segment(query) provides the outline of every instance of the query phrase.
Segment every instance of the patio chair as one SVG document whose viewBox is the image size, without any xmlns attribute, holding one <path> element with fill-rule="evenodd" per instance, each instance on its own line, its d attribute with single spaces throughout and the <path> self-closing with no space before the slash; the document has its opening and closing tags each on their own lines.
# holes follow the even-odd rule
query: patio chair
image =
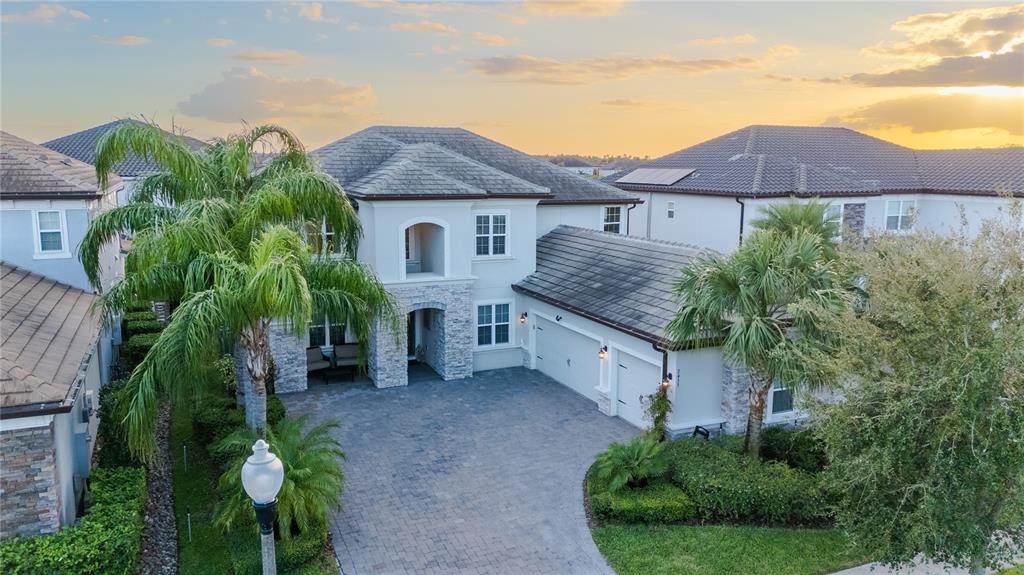
<svg viewBox="0 0 1024 575">
<path fill-rule="evenodd" d="M 358 364 L 359 344 L 341 344 L 333 346 L 333 359 L 335 368 L 345 366 L 355 366 Z"/>
<path fill-rule="evenodd" d="M 320 372 L 320 375 L 326 384 L 326 379 L 325 370 L 331 367 L 331 363 L 324 355 L 320 347 L 314 346 L 306 349 L 307 357 L 307 373 Z"/>
</svg>

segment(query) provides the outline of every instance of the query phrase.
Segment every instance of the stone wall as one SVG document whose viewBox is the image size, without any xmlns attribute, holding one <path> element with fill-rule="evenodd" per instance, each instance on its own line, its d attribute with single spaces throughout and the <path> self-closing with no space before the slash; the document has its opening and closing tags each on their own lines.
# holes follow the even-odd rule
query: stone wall
<svg viewBox="0 0 1024 575">
<path fill-rule="evenodd" d="M 730 434 L 740 434 L 745 433 L 749 408 L 748 396 L 749 380 L 747 370 L 744 366 L 735 364 L 729 361 L 724 361 L 722 379 L 722 417 L 724 421 L 723 432 Z"/>
<path fill-rule="evenodd" d="M 306 348 L 304 339 L 298 337 L 284 325 L 275 323 L 270 326 L 269 330 L 270 350 L 275 364 L 275 393 L 291 393 L 307 390 Z"/>
<path fill-rule="evenodd" d="M 460 281 L 430 284 L 392 285 L 386 287 L 394 298 L 401 320 L 398 333 L 393 333 L 387 325 L 375 330 L 370 339 L 368 349 L 368 374 L 378 388 L 408 385 L 407 339 L 408 335 L 405 318 L 409 312 L 421 309 L 442 310 L 432 312 L 434 324 L 424 354 L 424 360 L 446 381 L 472 376 L 475 331 L 472 290 L 472 281 Z"/>
<path fill-rule="evenodd" d="M 865 214 L 866 204 L 862 203 L 844 204 L 842 216 L 842 224 L 845 229 L 855 237 L 863 237 L 865 229 Z"/>
<path fill-rule="evenodd" d="M 47 426 L 0 432 L 0 498 L 4 502 L 0 509 L 0 539 L 16 535 L 29 536 L 56 532 L 60 527 L 60 493 L 56 472 L 55 451 L 51 424 Z"/>
</svg>

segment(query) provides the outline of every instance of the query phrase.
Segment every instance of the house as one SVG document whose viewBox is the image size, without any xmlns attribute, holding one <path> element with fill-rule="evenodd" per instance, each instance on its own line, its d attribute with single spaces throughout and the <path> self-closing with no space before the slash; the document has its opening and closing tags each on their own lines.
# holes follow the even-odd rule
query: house
<svg viewBox="0 0 1024 575">
<path fill-rule="evenodd" d="M 91 310 L 95 298 L 76 251 L 94 215 L 114 204 L 121 181 L 114 175 L 105 189 L 98 188 L 94 167 L 0 131 L 0 316 L 0 444 L 0 490 L 6 503 L 0 509 L 0 537 L 52 532 L 74 521 L 81 502 L 92 453 L 97 421 L 94 415 L 98 389 L 109 380 L 113 354 L 111 334 Z M 110 244 L 101 252 L 101 281 L 109 287 L 122 272 L 118 248 Z"/>
<path fill-rule="evenodd" d="M 1024 197 L 1024 148 L 956 150 L 913 150 L 842 127 L 750 126 L 642 164 L 634 169 L 604 178 L 605 182 L 642 196 L 645 204 L 630 213 L 630 230 L 633 235 L 690 243 L 722 251 L 735 249 L 765 205 L 788 200 L 819 197 L 832 204 L 828 216 L 843 224 L 847 233 L 862 235 L 871 229 L 898 232 L 924 228 L 944 233 L 959 229 L 962 210 L 969 234 L 975 232 L 981 221 L 994 215 L 1009 201 L 999 193 Z"/>
</svg>

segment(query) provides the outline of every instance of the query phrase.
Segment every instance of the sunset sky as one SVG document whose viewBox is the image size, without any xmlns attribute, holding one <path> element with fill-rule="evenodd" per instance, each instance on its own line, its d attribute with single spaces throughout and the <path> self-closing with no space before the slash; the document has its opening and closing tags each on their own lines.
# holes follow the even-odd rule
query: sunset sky
<svg viewBox="0 0 1024 575">
<path fill-rule="evenodd" d="M 141 114 L 204 139 L 237 131 L 242 125 L 275 122 L 292 128 L 312 149 L 371 124 L 461 126 L 531 153 L 623 154 L 658 156 L 749 124 L 845 125 L 904 145 L 926 148 L 1024 145 L 1024 3 L 746 3 L 636 2 L 411 3 L 368 1 L 345 3 L 3 3 L 0 36 L 0 127 L 37 142 L 123 117 Z"/>
</svg>

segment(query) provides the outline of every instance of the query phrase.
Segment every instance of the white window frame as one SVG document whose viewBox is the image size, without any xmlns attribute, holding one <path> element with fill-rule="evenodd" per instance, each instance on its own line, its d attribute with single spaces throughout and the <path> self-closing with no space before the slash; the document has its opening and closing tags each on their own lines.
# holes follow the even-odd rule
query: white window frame
<svg viewBox="0 0 1024 575">
<path fill-rule="evenodd" d="M 326 218 L 322 218 L 319 234 L 320 243 L 321 247 L 320 251 L 317 255 L 329 257 L 330 258 L 339 259 L 344 257 L 344 253 L 340 244 L 337 247 L 339 251 L 329 251 L 327 248 L 329 244 L 328 236 L 330 236 L 332 241 L 337 237 L 337 233 L 333 231 L 328 231 L 328 226 L 326 222 Z"/>
<path fill-rule="evenodd" d="M 797 411 L 795 405 L 795 397 L 790 409 L 785 411 L 774 412 L 774 403 L 775 393 L 779 391 L 784 391 L 790 389 L 790 394 L 793 394 L 792 390 L 782 384 L 779 380 L 775 380 L 769 393 L 768 399 L 766 407 L 768 419 L 781 419 L 790 418 L 796 415 Z"/>
<path fill-rule="evenodd" d="M 912 232 L 914 228 L 916 213 L 916 199 L 890 199 L 886 198 L 886 203 L 884 228 L 887 232 L 902 233 Z M 897 217 L 897 226 L 894 230 L 889 228 L 889 217 Z M 897 213 L 891 213 L 890 209 L 893 203 L 897 205 Z M 905 215 L 903 212 L 903 205 L 909 204 L 909 210 Z M 903 226 L 906 221 L 906 227 Z"/>
<path fill-rule="evenodd" d="M 829 218 L 829 209 L 838 208 L 838 230 L 837 235 L 832 239 L 838 243 L 842 241 L 843 233 L 843 221 L 845 214 L 846 203 L 829 203 L 823 218 L 826 223 L 836 218 Z"/>
<path fill-rule="evenodd" d="M 666 211 L 667 219 L 675 219 L 676 206 L 674 201 L 668 201 Z"/>
<path fill-rule="evenodd" d="M 32 211 L 32 219 L 34 239 L 34 259 L 66 259 L 71 257 L 68 233 L 68 228 L 66 220 L 66 211 L 62 209 L 42 209 Z M 41 235 L 43 231 L 48 232 L 59 231 L 61 236 L 61 250 L 44 251 L 42 248 Z M 41 230 L 39 223 L 39 214 L 55 212 L 59 214 L 60 230 Z"/>
<path fill-rule="evenodd" d="M 624 211 L 621 205 L 607 205 L 602 207 L 601 216 L 601 230 L 610 233 L 625 234 Z M 611 209 L 618 209 L 618 221 L 608 221 L 608 214 Z M 611 231 L 606 228 L 610 225 L 618 225 L 618 231 Z"/>
<path fill-rule="evenodd" d="M 341 323 L 331 323 L 326 316 L 319 321 L 315 323 L 311 321 L 307 326 L 306 335 L 306 348 L 311 347 L 311 343 L 310 330 L 315 327 L 320 327 L 324 329 L 324 344 L 319 347 L 323 350 L 332 350 L 334 345 L 350 343 L 355 343 L 351 337 L 347 325 L 342 337 L 344 341 L 340 342 L 333 342 L 331 339 L 330 328 L 333 326 L 341 326 Z"/>
<path fill-rule="evenodd" d="M 484 300 L 474 302 L 473 310 L 474 316 L 474 331 L 473 333 L 475 348 L 481 350 L 498 349 L 514 347 L 515 343 L 514 331 L 515 317 L 514 301 L 502 299 L 500 300 Z M 507 323 L 508 327 L 508 341 L 503 343 L 496 343 L 496 325 L 505 325 L 505 323 L 496 323 L 496 316 L 494 308 L 499 305 L 508 305 L 509 310 Z M 479 307 L 489 306 L 491 309 L 491 323 L 489 325 L 491 329 L 491 344 L 479 344 L 479 327 L 483 327 L 479 322 Z"/>
<path fill-rule="evenodd" d="M 488 211 L 473 212 L 473 243 L 472 247 L 473 259 L 511 259 L 511 218 L 509 210 L 490 210 Z M 486 236 L 488 239 L 488 254 L 476 254 L 477 239 L 486 235 L 478 234 L 477 227 L 477 217 L 488 217 L 488 232 Z M 493 230 L 494 226 L 493 219 L 496 216 L 502 216 L 505 220 L 505 230 L 504 234 L 495 234 Z M 504 236 L 504 253 L 498 254 L 494 254 L 493 241 L 496 236 Z"/>
</svg>

